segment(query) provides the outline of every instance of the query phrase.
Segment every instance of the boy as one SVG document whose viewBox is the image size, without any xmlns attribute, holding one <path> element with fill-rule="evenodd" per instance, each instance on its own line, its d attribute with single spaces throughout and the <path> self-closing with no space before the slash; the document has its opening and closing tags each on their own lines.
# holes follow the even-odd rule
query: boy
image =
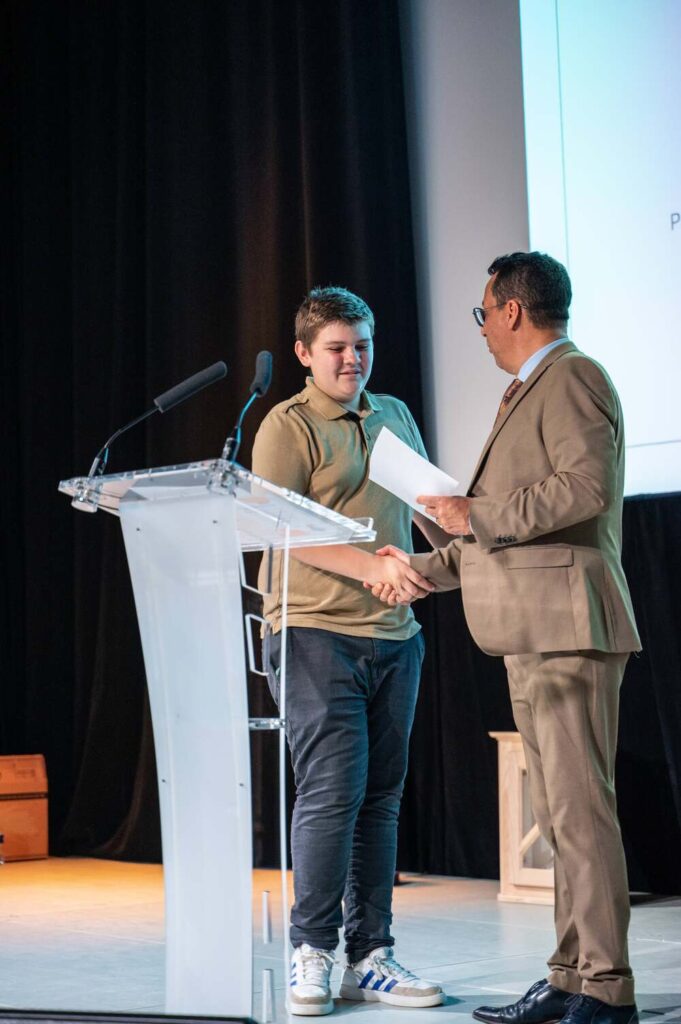
<svg viewBox="0 0 681 1024">
<path fill-rule="evenodd" d="M 437 1005 L 444 1001 L 441 987 L 414 976 L 393 958 L 390 930 L 398 816 L 423 653 L 422 634 L 408 605 L 384 606 L 362 584 L 391 581 L 404 602 L 431 591 L 430 583 L 398 559 L 381 557 L 372 553 L 388 541 L 411 550 L 412 509 L 368 479 L 369 456 L 384 424 L 419 453 L 425 454 L 419 432 L 405 404 L 389 396 L 375 396 L 364 390 L 372 370 L 374 317 L 366 302 L 341 287 L 313 288 L 296 315 L 296 356 L 311 374 L 303 391 L 272 409 L 258 431 L 253 450 L 253 472 L 352 518 L 372 516 L 378 533 L 374 545 L 304 548 L 290 552 L 287 648 L 287 732 L 297 789 L 291 836 L 295 897 L 291 918 L 293 953 L 288 1008 L 295 1015 L 324 1015 L 334 1010 L 329 981 L 340 924 L 344 925 L 348 964 L 341 983 L 341 997 L 419 1007 Z M 264 613 L 272 627 L 270 686 L 277 702 L 281 636 L 280 565 L 276 561 L 272 592 L 265 600 Z"/>
</svg>

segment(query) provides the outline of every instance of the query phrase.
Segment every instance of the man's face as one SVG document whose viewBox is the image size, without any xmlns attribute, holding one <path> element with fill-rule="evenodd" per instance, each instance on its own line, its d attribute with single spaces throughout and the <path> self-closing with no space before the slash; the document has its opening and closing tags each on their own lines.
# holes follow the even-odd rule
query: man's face
<svg viewBox="0 0 681 1024">
<path fill-rule="evenodd" d="M 508 372 L 513 372 L 508 364 L 513 340 L 513 332 L 509 329 L 508 318 L 506 314 L 507 304 L 499 306 L 492 290 L 496 274 L 490 277 L 486 285 L 481 305 L 486 310 L 485 323 L 480 329 L 481 333 L 486 339 L 488 348 L 498 366 Z"/>
<path fill-rule="evenodd" d="M 295 350 L 300 362 L 311 371 L 316 385 L 337 402 L 355 411 L 359 406 L 360 396 L 370 376 L 373 360 L 373 340 L 368 322 L 362 321 L 354 324 L 339 322 L 330 324 L 321 329 L 308 350 L 300 340 L 296 341 Z"/>
</svg>

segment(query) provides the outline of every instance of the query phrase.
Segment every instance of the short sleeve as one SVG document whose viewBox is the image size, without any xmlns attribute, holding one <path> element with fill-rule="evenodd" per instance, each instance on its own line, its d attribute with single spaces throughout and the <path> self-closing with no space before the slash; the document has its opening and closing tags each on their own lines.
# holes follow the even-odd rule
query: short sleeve
<svg viewBox="0 0 681 1024">
<path fill-rule="evenodd" d="M 295 412 L 295 406 L 284 409 L 278 407 L 270 411 L 259 427 L 253 446 L 252 469 L 255 474 L 279 486 L 284 487 L 304 495 L 308 493 L 313 464 L 311 440 L 305 424 Z"/>
</svg>

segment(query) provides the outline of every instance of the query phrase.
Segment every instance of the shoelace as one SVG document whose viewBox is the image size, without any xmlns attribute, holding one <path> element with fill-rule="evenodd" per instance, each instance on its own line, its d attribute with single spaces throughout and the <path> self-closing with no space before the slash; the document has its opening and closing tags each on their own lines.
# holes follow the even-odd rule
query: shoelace
<svg viewBox="0 0 681 1024">
<path fill-rule="evenodd" d="M 545 981 L 541 980 L 534 983 L 529 989 L 523 998 L 528 999 L 545 986 Z M 502 1013 L 505 1011 L 514 1010 L 516 1005 L 515 1002 L 499 1008 L 497 1012 Z"/>
<path fill-rule="evenodd" d="M 399 979 L 401 981 L 407 981 L 418 980 L 418 977 L 412 972 L 406 969 L 400 964 L 395 959 L 392 955 L 388 956 L 370 956 L 370 962 L 378 968 L 379 972 L 385 975 Z"/>
<path fill-rule="evenodd" d="M 526 999 L 534 995 L 545 986 L 546 982 L 543 980 L 539 980 L 532 985 L 523 998 Z M 572 994 L 566 1002 L 566 1008 L 571 1009 L 576 1000 L 583 998 L 580 994 Z M 498 1008 L 497 1012 L 502 1013 L 509 1010 L 514 1010 L 517 1004 L 513 1003 L 503 1007 Z"/>
<path fill-rule="evenodd" d="M 562 1024 L 574 1024 L 580 1021 L 581 1017 L 580 1011 L 584 1008 L 589 1011 L 594 1003 L 598 1002 L 592 997 L 581 994 L 575 994 L 566 1002 L 567 1012 L 563 1019 Z"/>
<path fill-rule="evenodd" d="M 300 962 L 301 974 L 300 983 L 309 984 L 325 987 L 328 983 L 328 973 L 335 962 L 334 956 L 329 952 L 321 950 L 315 950 L 311 952 L 301 952 Z"/>
</svg>

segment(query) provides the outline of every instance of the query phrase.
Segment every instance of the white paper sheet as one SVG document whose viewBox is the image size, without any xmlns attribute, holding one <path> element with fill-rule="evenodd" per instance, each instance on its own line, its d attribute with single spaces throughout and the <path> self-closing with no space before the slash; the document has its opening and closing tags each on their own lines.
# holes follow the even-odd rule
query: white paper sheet
<svg viewBox="0 0 681 1024">
<path fill-rule="evenodd" d="M 412 449 L 387 428 L 383 426 L 374 445 L 370 461 L 369 479 L 383 487 L 421 513 L 426 515 L 423 506 L 417 504 L 416 497 L 422 495 L 450 496 L 456 493 L 458 481 L 442 471 Z"/>
</svg>

